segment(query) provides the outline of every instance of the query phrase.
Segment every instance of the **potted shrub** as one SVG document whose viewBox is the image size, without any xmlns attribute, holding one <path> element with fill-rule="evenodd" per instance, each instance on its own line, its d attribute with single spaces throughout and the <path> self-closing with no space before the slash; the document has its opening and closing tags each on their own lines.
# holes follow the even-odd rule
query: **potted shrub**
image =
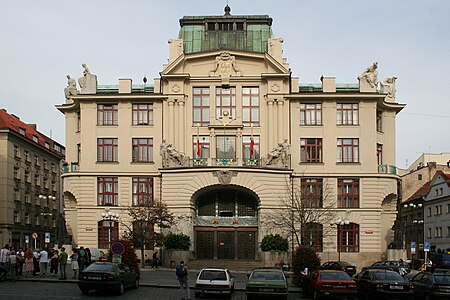
<svg viewBox="0 0 450 300">
<path fill-rule="evenodd" d="M 165 252 L 165 264 L 171 268 L 175 268 L 176 263 L 182 260 L 186 262 L 189 260 L 190 254 L 189 249 L 191 244 L 190 237 L 182 233 L 175 234 L 173 233 L 168 233 L 164 240 Z"/>
<path fill-rule="evenodd" d="M 289 246 L 288 239 L 283 237 L 278 234 L 272 235 L 274 234 L 269 234 L 264 237 L 261 243 L 260 247 L 263 253 L 262 253 L 264 264 L 277 267 L 283 267 L 279 264 L 283 261 L 287 263 L 287 257 L 288 257 L 287 253 Z"/>
</svg>

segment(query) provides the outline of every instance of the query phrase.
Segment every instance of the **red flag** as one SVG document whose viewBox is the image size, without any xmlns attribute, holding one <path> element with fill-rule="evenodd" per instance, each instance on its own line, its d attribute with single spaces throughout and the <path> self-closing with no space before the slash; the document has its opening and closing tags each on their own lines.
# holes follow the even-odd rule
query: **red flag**
<svg viewBox="0 0 450 300">
<path fill-rule="evenodd" d="M 197 139 L 197 146 L 196 144 L 197 148 L 197 156 L 200 157 L 201 157 L 201 151 L 200 142 L 198 138 Z"/>
<path fill-rule="evenodd" d="M 253 137 L 251 137 L 250 146 L 250 158 L 253 158 L 254 152 L 254 141 Z"/>
</svg>

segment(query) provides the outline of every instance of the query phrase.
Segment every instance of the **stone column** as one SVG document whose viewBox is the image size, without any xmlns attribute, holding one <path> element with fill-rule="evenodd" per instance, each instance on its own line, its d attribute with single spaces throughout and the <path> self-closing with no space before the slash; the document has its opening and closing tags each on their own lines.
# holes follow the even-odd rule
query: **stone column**
<svg viewBox="0 0 450 300">
<path fill-rule="evenodd" d="M 274 137 L 274 133 L 273 131 L 276 123 L 271 121 L 274 120 L 273 107 L 274 102 L 273 99 L 269 98 L 267 100 L 268 109 L 267 116 L 267 132 L 268 140 L 267 138 L 266 148 L 264 152 L 268 152 L 273 146 Z"/>
<path fill-rule="evenodd" d="M 286 133 L 284 132 L 284 128 L 285 120 L 289 120 L 289 118 L 285 117 L 284 114 L 284 100 L 282 99 L 278 99 L 276 103 L 277 103 L 278 117 L 278 121 L 277 140 L 276 138 L 277 142 L 278 142 L 282 141 L 285 137 Z"/>
<path fill-rule="evenodd" d="M 185 137 L 187 133 L 187 132 L 186 128 L 190 127 L 192 127 L 187 124 L 185 124 L 185 106 L 184 99 L 179 99 L 177 103 L 178 103 L 178 108 L 177 113 L 178 111 L 177 121 L 178 123 L 176 136 L 177 140 L 177 145 L 179 149 L 179 151 L 184 152 L 187 156 L 191 157 L 191 154 L 186 153 L 185 144 L 186 146 L 186 141 Z M 192 136 L 191 132 L 189 136 Z M 188 139 L 192 141 L 192 138 Z"/>
<path fill-rule="evenodd" d="M 169 110 L 168 115 L 168 119 L 167 121 L 168 127 L 166 139 L 168 143 L 173 143 L 173 142 L 175 135 L 175 128 L 174 124 L 175 120 L 175 114 L 174 109 L 175 99 L 171 98 L 169 98 L 168 101 Z"/>
</svg>

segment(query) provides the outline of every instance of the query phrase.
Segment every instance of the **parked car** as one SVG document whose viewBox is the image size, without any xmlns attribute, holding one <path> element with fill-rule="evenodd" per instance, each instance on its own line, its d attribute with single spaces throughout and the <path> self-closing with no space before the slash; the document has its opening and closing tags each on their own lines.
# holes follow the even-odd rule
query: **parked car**
<svg viewBox="0 0 450 300">
<path fill-rule="evenodd" d="M 101 257 L 105 257 L 105 253 L 101 250 L 97 249 L 90 249 L 91 257 L 91 262 L 94 262 L 101 261 L 100 259 Z"/>
<path fill-rule="evenodd" d="M 198 299 L 204 294 L 225 294 L 231 297 L 231 296 L 234 291 L 234 278 L 227 269 L 219 268 L 205 268 L 200 271 L 197 277 L 195 285 L 195 294 Z"/>
<path fill-rule="evenodd" d="M 436 269 L 434 273 L 428 272 L 422 272 L 413 277 L 410 281 L 414 288 L 414 296 L 418 299 L 427 299 L 425 300 L 442 298 L 443 299 L 450 299 L 450 270 L 444 270 Z"/>
<path fill-rule="evenodd" d="M 126 265 L 122 263 L 100 262 L 96 262 L 91 264 L 79 274 L 78 285 L 82 293 L 86 294 L 93 290 L 115 291 L 119 294 L 123 294 L 125 289 L 129 287 L 138 288 L 139 284 L 139 274 L 135 271 L 131 269 Z"/>
<path fill-rule="evenodd" d="M 362 296 L 363 298 L 368 300 L 373 299 L 407 299 L 413 297 L 413 289 L 412 284 L 407 281 L 395 271 L 379 269 L 366 269 L 353 277 L 356 282 L 358 294 Z"/>
<path fill-rule="evenodd" d="M 356 272 L 356 266 L 350 264 L 350 263 L 343 261 L 328 261 L 321 265 L 320 269 L 325 270 L 340 270 L 346 272 L 349 276 L 353 276 Z"/>
<path fill-rule="evenodd" d="M 246 284 L 246 292 L 247 300 L 254 299 L 258 297 L 267 297 L 271 299 L 287 299 L 288 291 L 288 284 L 287 279 L 283 271 L 277 268 L 257 268 L 252 271 L 248 276 L 248 280 Z"/>
<path fill-rule="evenodd" d="M 318 299 L 324 297 L 329 297 L 342 298 L 353 299 L 357 296 L 357 292 L 356 283 L 346 272 L 338 270 L 317 270 L 312 273 L 310 277 L 310 282 L 307 294 L 310 293 L 313 295 L 313 299 Z"/>
<path fill-rule="evenodd" d="M 406 273 L 410 273 L 410 269 L 407 265 L 403 265 L 403 267 L 399 261 L 378 261 L 369 266 L 363 267 L 362 270 L 371 269 L 376 269 L 389 270 L 394 271 L 400 274 L 400 268 L 402 267 L 405 269 Z"/>
</svg>

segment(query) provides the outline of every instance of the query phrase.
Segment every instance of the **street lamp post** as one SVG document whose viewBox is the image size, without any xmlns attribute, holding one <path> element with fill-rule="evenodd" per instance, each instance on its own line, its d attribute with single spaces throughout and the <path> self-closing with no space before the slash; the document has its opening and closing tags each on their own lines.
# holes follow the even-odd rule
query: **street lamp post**
<svg viewBox="0 0 450 300">
<path fill-rule="evenodd" d="M 119 214 L 117 213 L 112 212 L 108 210 L 106 210 L 101 214 L 104 221 L 108 221 L 109 222 L 108 241 L 109 247 L 111 244 L 111 243 L 113 236 L 113 225 L 119 218 Z"/>
<path fill-rule="evenodd" d="M 50 225 L 49 227 L 48 221 L 48 217 L 50 216 L 51 218 L 52 214 L 51 209 L 50 210 L 49 204 L 49 200 L 53 200 L 53 201 L 57 199 L 55 196 L 51 195 L 45 195 L 41 194 L 37 197 L 45 201 L 45 205 L 44 210 L 41 214 L 45 219 L 45 225 L 48 233 L 51 237 Z M 44 236 L 44 244 L 49 243 L 50 243 L 51 240 L 50 239 L 46 240 Z"/>
<path fill-rule="evenodd" d="M 341 247 L 340 243 L 341 239 L 341 230 L 340 226 L 346 225 L 350 224 L 350 221 L 345 219 L 346 220 L 339 219 L 329 224 L 332 225 L 330 226 L 336 225 L 337 229 L 337 245 L 338 257 L 338 261 L 342 260 L 341 259 Z"/>
</svg>

